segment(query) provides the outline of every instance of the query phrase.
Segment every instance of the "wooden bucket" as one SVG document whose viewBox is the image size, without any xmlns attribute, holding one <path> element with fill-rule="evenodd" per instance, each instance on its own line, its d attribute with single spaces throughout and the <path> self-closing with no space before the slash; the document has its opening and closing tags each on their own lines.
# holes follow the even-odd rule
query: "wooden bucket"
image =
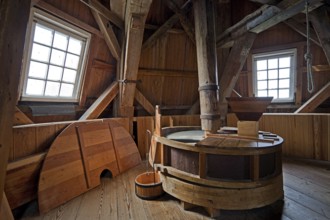
<svg viewBox="0 0 330 220">
<path fill-rule="evenodd" d="M 138 197 L 142 199 L 149 200 L 157 199 L 157 198 L 161 197 L 164 193 L 162 186 L 162 182 L 161 182 L 159 173 L 151 172 L 146 172 L 137 176 L 135 180 L 135 192 Z"/>
</svg>

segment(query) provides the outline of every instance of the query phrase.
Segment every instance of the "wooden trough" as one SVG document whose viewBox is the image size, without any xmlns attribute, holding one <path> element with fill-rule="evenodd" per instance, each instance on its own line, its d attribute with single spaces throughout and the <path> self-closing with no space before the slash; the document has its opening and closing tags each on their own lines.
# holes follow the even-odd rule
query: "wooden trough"
<svg viewBox="0 0 330 220">
<path fill-rule="evenodd" d="M 137 176 L 135 180 L 135 192 L 138 197 L 142 199 L 149 200 L 157 199 L 157 198 L 161 197 L 164 193 L 162 186 L 162 184 L 159 173 L 157 172 L 146 172 Z"/>
</svg>

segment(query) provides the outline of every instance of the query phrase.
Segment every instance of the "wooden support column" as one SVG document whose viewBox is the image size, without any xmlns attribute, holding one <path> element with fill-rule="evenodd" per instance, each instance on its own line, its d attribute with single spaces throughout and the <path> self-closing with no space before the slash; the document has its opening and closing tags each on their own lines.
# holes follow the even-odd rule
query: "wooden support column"
<svg viewBox="0 0 330 220">
<path fill-rule="evenodd" d="M 221 117 L 225 117 L 227 113 L 227 104 L 226 97 L 230 97 L 233 90 L 238 79 L 239 75 L 248 56 L 250 50 L 257 35 L 254 33 L 247 32 L 247 33 L 235 41 L 233 48 L 232 48 L 225 66 L 224 71 L 220 79 L 220 103 Z"/>
<path fill-rule="evenodd" d="M 219 91 L 218 83 L 216 47 L 215 30 L 215 23 L 214 2 L 210 0 L 201 1 L 195 0 L 193 2 L 195 22 L 196 43 L 198 68 L 199 88 L 200 95 L 201 121 L 202 129 L 207 131 L 216 132 L 220 127 L 220 122 L 218 89 Z"/>
<path fill-rule="evenodd" d="M 1 67 L 0 72 L 0 146 L 0 206 L 2 201 L 9 151 L 13 141 L 12 136 L 12 131 L 13 119 L 15 108 L 20 74 L 22 61 L 26 30 L 28 22 L 30 9 L 31 0 L 2 0 L 0 3 L 0 64 Z"/>
<path fill-rule="evenodd" d="M 122 54 L 124 54 L 123 66 L 120 80 L 128 82 L 120 85 L 119 115 L 125 117 L 132 117 L 134 114 L 134 108 L 133 106 L 136 83 L 133 82 L 137 80 L 138 70 L 143 38 L 145 22 L 152 0 L 139 0 L 137 1 L 129 0 L 126 6 L 126 17 L 125 21 L 126 33 L 125 46 L 122 50 Z"/>
<path fill-rule="evenodd" d="M 330 20 L 328 12 L 325 6 L 323 6 L 311 12 L 311 21 L 314 28 L 321 44 L 326 57 L 329 65 L 330 65 Z"/>
</svg>

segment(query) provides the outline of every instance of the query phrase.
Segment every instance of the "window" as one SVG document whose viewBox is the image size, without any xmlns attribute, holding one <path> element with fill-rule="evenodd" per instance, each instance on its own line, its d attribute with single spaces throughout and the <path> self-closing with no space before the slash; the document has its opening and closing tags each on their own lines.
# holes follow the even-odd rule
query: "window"
<svg viewBox="0 0 330 220">
<path fill-rule="evenodd" d="M 256 97 L 273 97 L 273 102 L 289 102 L 294 101 L 295 76 L 296 62 L 296 49 L 289 50 L 281 51 L 269 53 L 257 54 L 253 55 L 253 67 L 254 89 L 254 93 Z"/>
<path fill-rule="evenodd" d="M 32 14 L 31 29 L 30 38 L 27 39 L 28 46 L 24 69 L 24 79 L 22 91 L 21 100 L 36 101 L 60 101 L 75 102 L 79 100 L 80 85 L 82 80 L 87 52 L 90 38 L 90 34 L 57 18 L 38 10 L 33 9 Z"/>
</svg>

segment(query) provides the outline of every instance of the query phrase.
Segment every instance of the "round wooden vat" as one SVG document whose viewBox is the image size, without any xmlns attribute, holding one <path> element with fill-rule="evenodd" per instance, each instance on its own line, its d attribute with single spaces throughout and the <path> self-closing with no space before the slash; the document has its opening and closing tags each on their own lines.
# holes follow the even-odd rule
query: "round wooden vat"
<svg viewBox="0 0 330 220">
<path fill-rule="evenodd" d="M 161 197 L 164 193 L 159 173 L 151 172 L 146 172 L 137 176 L 135 180 L 135 192 L 138 197 L 142 199 L 149 200 L 157 199 L 157 198 Z"/>
<path fill-rule="evenodd" d="M 181 200 L 188 203 L 214 209 L 241 210 L 257 208 L 270 205 L 283 198 L 282 156 L 281 152 L 283 140 L 280 136 L 266 132 L 261 133 L 258 138 L 241 137 L 233 134 L 229 135 L 218 135 L 208 136 L 199 141 L 194 139 L 200 139 L 200 134 L 194 130 L 194 132 L 189 131 L 185 132 L 174 128 L 172 133 L 169 128 L 165 137 L 155 137 L 155 140 L 163 145 L 163 154 L 162 163 L 156 163 L 155 166 L 160 172 L 163 184 L 164 191 Z M 189 140 L 189 134 L 194 136 Z"/>
</svg>

